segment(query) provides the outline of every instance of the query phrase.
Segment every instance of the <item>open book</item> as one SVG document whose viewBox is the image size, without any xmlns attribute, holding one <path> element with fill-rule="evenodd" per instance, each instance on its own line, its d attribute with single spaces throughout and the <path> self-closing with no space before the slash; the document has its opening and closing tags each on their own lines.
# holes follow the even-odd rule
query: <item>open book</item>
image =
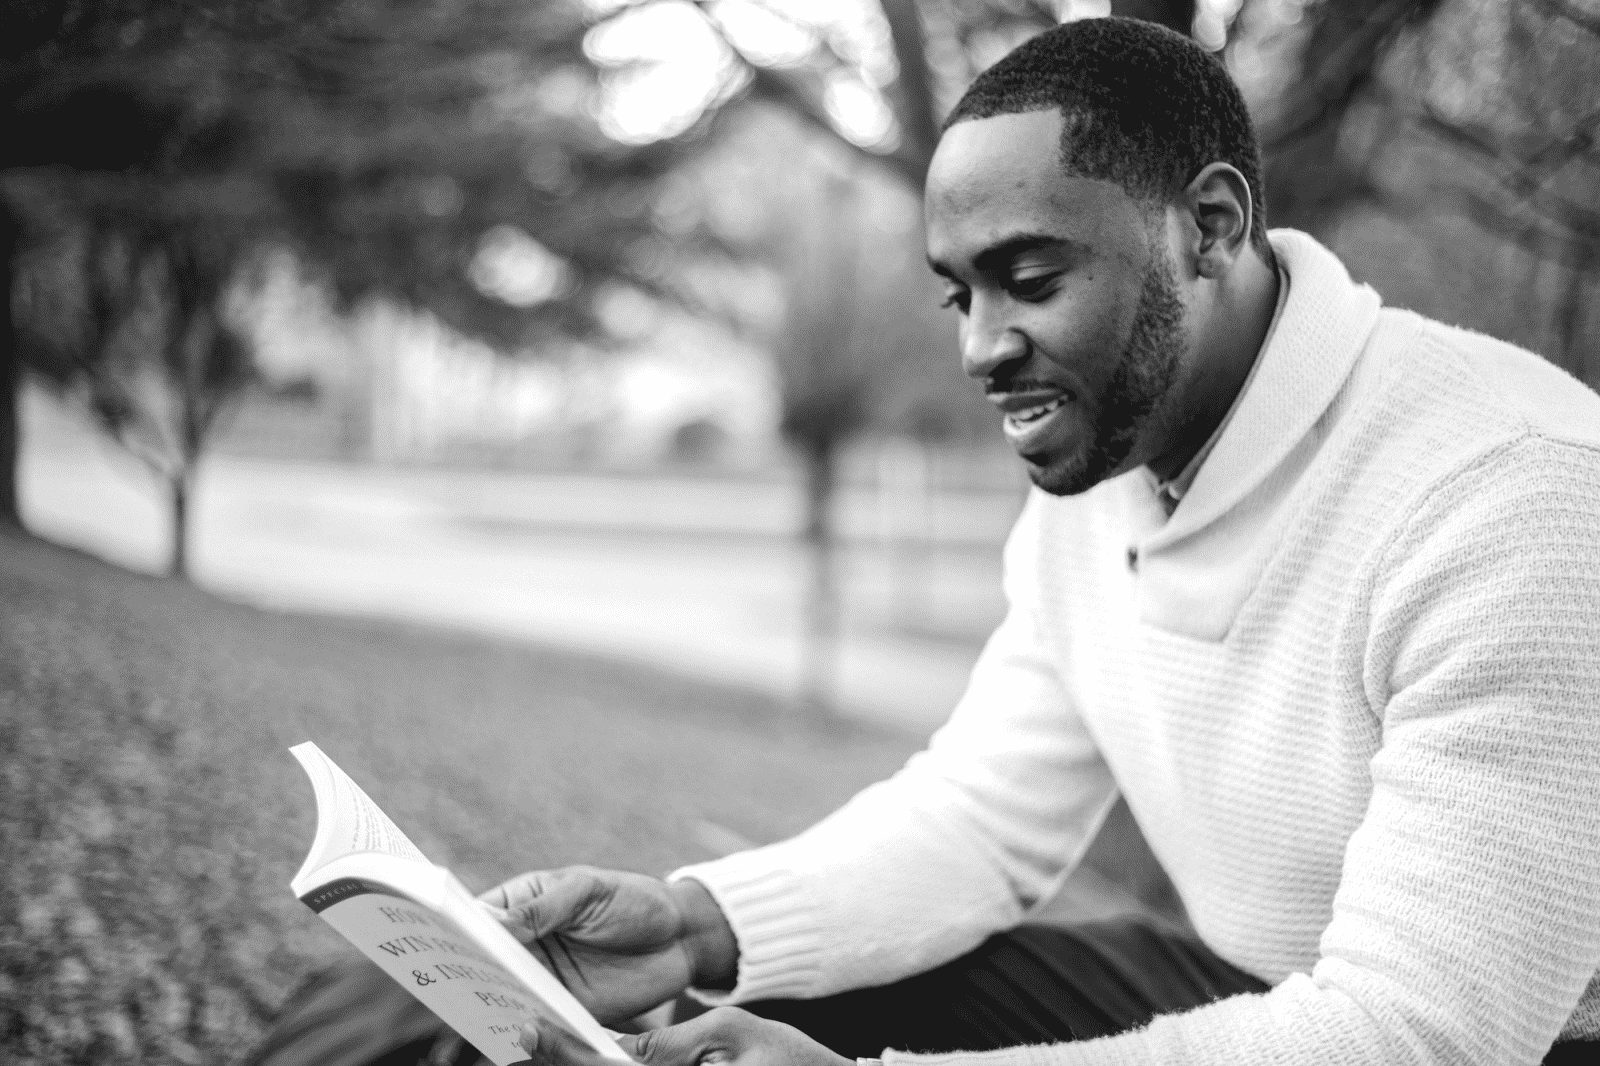
<svg viewBox="0 0 1600 1066">
<path fill-rule="evenodd" d="M 448 870 L 432 864 L 352 779 L 312 742 L 290 748 L 312 780 L 319 814 L 314 842 L 290 888 L 306 904 L 454 1030 L 498 1066 L 529 1061 L 516 1039 L 519 1023 L 534 1018 L 536 1010 L 563 1023 L 607 1059 L 633 1062 L 568 990 L 536 960 Z"/>
</svg>

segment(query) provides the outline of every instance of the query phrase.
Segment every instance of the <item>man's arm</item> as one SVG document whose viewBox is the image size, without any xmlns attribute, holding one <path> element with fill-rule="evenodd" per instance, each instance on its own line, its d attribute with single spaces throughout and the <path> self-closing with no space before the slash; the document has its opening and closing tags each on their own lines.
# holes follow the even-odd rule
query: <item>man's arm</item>
<svg viewBox="0 0 1600 1066">
<path fill-rule="evenodd" d="M 1239 1066 L 1376 1062 L 1534 1066 L 1557 1037 L 1600 965 L 1600 456 L 1593 449 L 1529 437 L 1485 457 L 1478 467 L 1436 488 L 1390 544 L 1372 577 L 1365 695 L 1383 728 L 1382 746 L 1371 762 L 1372 793 L 1366 816 L 1350 840 L 1319 963 L 1263 994 L 1241 996 L 1157 1021 L 1137 1032 L 1090 1042 L 956 1056 L 887 1055 L 890 1066 L 929 1066 L 925 1059 L 960 1059 L 960 1066 L 1074 1066 L 1145 1063 Z"/>
<path fill-rule="evenodd" d="M 523 874 L 482 896 L 509 929 L 532 947 L 602 1021 L 621 1020 L 678 994 L 687 986 L 740 1001 L 777 996 L 813 997 L 915 973 L 957 956 L 997 929 L 1012 926 L 1030 905 L 1051 894 L 1075 864 L 1115 798 L 1111 777 L 1060 684 L 1035 612 L 1036 502 L 1030 502 L 1005 549 L 1008 616 L 988 643 L 951 721 L 891 780 L 871 787 L 817 826 L 790 841 L 679 871 L 670 884 L 640 875 L 580 867 Z"/>
<path fill-rule="evenodd" d="M 703 883 L 726 915 L 739 944 L 738 980 L 727 1000 L 735 1002 L 777 997 L 812 998 L 855 987 L 881 984 L 931 968 L 974 947 L 990 933 L 1016 924 L 1028 907 L 1054 891 L 1076 863 L 1115 798 L 1114 782 L 1056 674 L 1057 654 L 1036 621 L 1037 498 L 1024 510 L 1005 552 L 1008 615 L 989 642 L 952 717 L 919 755 L 890 780 L 870 787 L 816 826 L 789 841 L 681 870 L 674 877 Z"/>
</svg>

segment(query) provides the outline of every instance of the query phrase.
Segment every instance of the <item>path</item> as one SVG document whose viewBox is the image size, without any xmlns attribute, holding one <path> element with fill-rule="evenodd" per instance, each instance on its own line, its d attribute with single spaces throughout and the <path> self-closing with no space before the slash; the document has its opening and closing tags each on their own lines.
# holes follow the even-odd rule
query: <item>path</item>
<svg viewBox="0 0 1600 1066">
<path fill-rule="evenodd" d="M 196 505 L 193 557 L 197 583 L 235 599 L 286 609 L 409 619 L 616 656 L 786 696 L 795 691 L 802 561 L 789 534 L 798 522 L 793 488 L 777 483 L 381 468 L 215 457 L 205 465 Z M 943 546 L 929 557 L 908 558 L 887 549 L 876 533 L 884 521 L 879 500 L 856 490 L 841 500 L 841 525 L 852 544 L 845 554 L 846 630 L 839 676 L 840 708 L 849 715 L 925 731 L 940 722 L 958 696 L 983 636 L 1000 617 L 998 547 L 1020 500 L 1012 491 L 940 499 L 936 526 Z M 159 570 L 166 550 L 166 522 L 155 487 L 134 463 L 36 394 L 23 408 L 26 426 L 20 483 L 25 520 L 34 532 L 138 570 Z"/>
</svg>

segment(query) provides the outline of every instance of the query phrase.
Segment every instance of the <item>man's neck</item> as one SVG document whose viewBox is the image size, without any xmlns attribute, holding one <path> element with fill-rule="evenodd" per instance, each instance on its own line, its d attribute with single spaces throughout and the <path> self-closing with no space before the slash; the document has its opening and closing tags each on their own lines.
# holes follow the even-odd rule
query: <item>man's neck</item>
<svg viewBox="0 0 1600 1066">
<path fill-rule="evenodd" d="M 1199 356 L 1191 366 L 1187 386 L 1181 394 L 1181 412 L 1175 414 L 1170 441 L 1161 454 L 1146 465 L 1163 482 L 1178 476 L 1216 431 L 1246 382 L 1270 330 L 1278 304 L 1280 280 L 1277 265 L 1251 253 L 1240 260 L 1218 303 L 1212 307 L 1207 326 L 1198 338 Z"/>
</svg>

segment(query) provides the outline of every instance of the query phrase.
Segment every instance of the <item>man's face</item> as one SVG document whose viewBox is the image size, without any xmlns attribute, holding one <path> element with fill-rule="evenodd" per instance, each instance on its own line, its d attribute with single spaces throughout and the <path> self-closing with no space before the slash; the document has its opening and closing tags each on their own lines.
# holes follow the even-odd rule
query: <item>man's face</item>
<svg viewBox="0 0 1600 1066">
<path fill-rule="evenodd" d="M 960 313 L 960 345 L 964 368 L 1004 413 L 1003 430 L 1039 487 L 1055 495 L 1072 495 L 1152 458 L 1153 440 L 1184 354 L 1184 315 L 1162 215 L 1136 202 L 1119 185 L 1065 174 L 1059 162 L 1061 116 L 1050 109 L 962 122 L 945 133 L 930 167 L 925 206 L 929 262 L 947 284 L 948 300 Z"/>
</svg>

